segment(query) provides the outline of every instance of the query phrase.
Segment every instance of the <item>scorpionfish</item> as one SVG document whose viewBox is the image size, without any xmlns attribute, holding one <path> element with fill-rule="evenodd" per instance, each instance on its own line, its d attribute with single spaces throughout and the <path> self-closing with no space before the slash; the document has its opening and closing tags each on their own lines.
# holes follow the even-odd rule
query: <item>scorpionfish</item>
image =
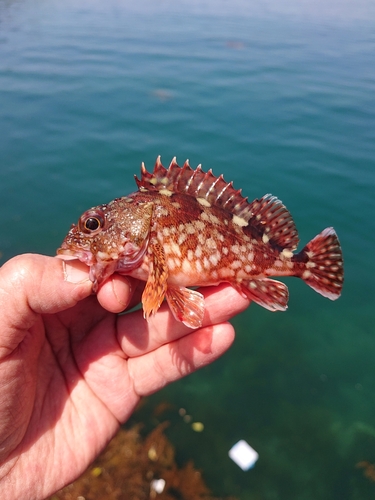
<svg viewBox="0 0 375 500">
<path fill-rule="evenodd" d="M 163 166 L 159 155 L 152 173 L 148 172 L 142 162 L 140 180 L 135 175 L 138 191 L 90 209 L 82 214 L 77 225 L 73 224 L 57 253 L 75 256 L 89 267 L 89 275 L 95 293 L 106 279 L 115 272 L 133 277 L 146 282 L 142 297 L 144 315 L 146 319 L 157 311 L 165 297 L 175 318 L 191 328 L 201 327 L 204 313 L 204 296 L 192 287 L 205 286 L 228 282 L 245 296 L 271 311 L 286 310 L 288 300 L 288 288 L 284 283 L 268 278 L 272 276 L 294 276 L 300 278 L 317 292 L 333 301 L 340 296 L 343 283 L 343 259 L 339 241 L 333 228 L 326 228 L 296 254 L 299 238 L 294 222 L 289 212 L 279 199 L 269 194 L 250 202 L 221 176 L 215 177 L 210 169 L 206 174 L 199 165 L 194 171 L 187 160 L 181 168 L 174 157 L 168 169 Z"/>
</svg>

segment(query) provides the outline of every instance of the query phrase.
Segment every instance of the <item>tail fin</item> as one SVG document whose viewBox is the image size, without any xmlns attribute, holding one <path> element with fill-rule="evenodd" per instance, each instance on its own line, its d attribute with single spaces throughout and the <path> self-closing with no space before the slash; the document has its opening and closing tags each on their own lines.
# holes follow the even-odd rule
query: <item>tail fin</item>
<svg viewBox="0 0 375 500">
<path fill-rule="evenodd" d="M 341 294 L 343 283 L 343 259 L 341 247 L 336 233 L 332 227 L 324 230 L 307 244 L 295 257 L 305 262 L 304 270 L 302 272 L 301 277 L 309 286 L 322 295 L 332 300 L 336 300 Z"/>
</svg>

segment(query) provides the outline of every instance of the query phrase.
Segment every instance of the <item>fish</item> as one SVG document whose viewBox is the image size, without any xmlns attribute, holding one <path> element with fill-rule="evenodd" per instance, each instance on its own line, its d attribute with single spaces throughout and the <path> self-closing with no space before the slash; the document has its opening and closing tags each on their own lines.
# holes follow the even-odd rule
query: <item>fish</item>
<svg viewBox="0 0 375 500">
<path fill-rule="evenodd" d="M 211 169 L 204 173 L 200 164 L 193 170 L 187 159 L 181 168 L 174 157 L 168 168 L 164 167 L 159 156 L 151 173 L 142 162 L 140 179 L 134 175 L 138 190 L 128 195 L 89 209 L 80 216 L 77 224 L 73 224 L 56 254 L 74 256 L 87 265 L 94 294 L 114 272 L 146 282 L 142 296 L 143 313 L 146 320 L 156 313 L 165 299 L 176 319 L 190 328 L 198 328 L 203 324 L 204 308 L 204 296 L 195 288 L 227 282 L 245 297 L 271 311 L 286 311 L 289 294 L 286 284 L 270 277 L 292 276 L 300 278 L 315 291 L 334 301 L 341 295 L 344 278 L 342 250 L 335 230 L 330 226 L 316 236 L 298 252 L 299 236 L 290 212 L 277 197 L 267 194 L 251 202 L 229 182 L 225 181 L 223 175 L 215 176 Z"/>
</svg>

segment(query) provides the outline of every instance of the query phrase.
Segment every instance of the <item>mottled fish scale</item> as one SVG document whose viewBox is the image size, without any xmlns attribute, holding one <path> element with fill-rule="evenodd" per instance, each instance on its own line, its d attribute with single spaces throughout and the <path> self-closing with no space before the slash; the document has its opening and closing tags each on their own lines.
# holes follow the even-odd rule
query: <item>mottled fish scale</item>
<svg viewBox="0 0 375 500">
<path fill-rule="evenodd" d="M 193 170 L 187 160 L 181 168 L 174 158 L 167 170 L 158 156 L 153 172 L 148 172 L 142 163 L 140 180 L 136 177 L 138 191 L 127 196 L 88 210 L 81 217 L 77 225 L 73 225 L 58 252 L 77 256 L 90 267 L 90 274 L 95 290 L 115 271 L 146 281 L 142 302 L 146 319 L 157 311 L 165 297 L 176 319 L 193 328 L 199 327 L 203 322 L 204 302 L 202 294 L 187 287 L 214 285 L 223 282 L 228 282 L 250 299 L 272 311 L 287 309 L 288 290 L 285 284 L 274 280 L 269 276 L 298 276 L 318 292 L 333 300 L 339 297 L 343 282 L 343 265 L 341 248 L 334 229 L 329 227 L 312 240 L 298 253 L 293 253 L 299 242 L 297 230 L 289 212 L 279 199 L 269 194 L 250 203 L 232 184 L 225 181 L 222 175 L 215 177 L 211 170 L 204 172 L 200 166 Z"/>
</svg>

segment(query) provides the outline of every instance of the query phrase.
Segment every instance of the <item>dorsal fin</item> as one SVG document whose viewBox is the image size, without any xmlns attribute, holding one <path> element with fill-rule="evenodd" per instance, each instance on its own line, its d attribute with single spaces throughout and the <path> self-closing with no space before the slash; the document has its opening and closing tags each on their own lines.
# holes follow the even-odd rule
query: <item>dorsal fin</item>
<svg viewBox="0 0 375 500">
<path fill-rule="evenodd" d="M 264 239 L 285 248 L 293 250 L 297 247 L 299 240 L 297 231 L 291 215 L 282 202 L 272 195 L 265 195 L 259 200 L 254 200 L 251 204 L 241 193 L 241 189 L 235 190 L 232 182 L 227 183 L 222 176 L 215 177 L 211 171 L 203 172 L 200 164 L 195 170 L 190 167 L 188 159 L 181 168 L 174 157 L 167 170 L 162 164 L 160 156 L 158 156 L 152 173 L 148 172 L 144 164 L 141 165 L 141 179 L 135 178 L 139 190 L 156 191 L 168 190 L 174 193 L 187 194 L 196 198 L 205 199 L 209 204 L 222 208 L 242 219 L 245 223 L 249 223 L 258 230 Z"/>
<path fill-rule="evenodd" d="M 266 194 L 259 200 L 257 199 L 248 205 L 247 209 L 252 215 L 251 224 L 259 229 L 262 228 L 263 240 L 267 239 L 283 248 L 293 250 L 297 248 L 299 241 L 298 233 L 295 224 L 289 211 L 278 198 L 270 194 Z"/>
<path fill-rule="evenodd" d="M 141 166 L 141 179 L 135 178 L 137 185 L 140 190 L 144 189 L 152 191 L 168 190 L 175 193 L 187 194 L 196 198 L 204 198 L 208 203 L 225 209 L 240 216 L 243 210 L 249 205 L 247 199 L 241 195 L 241 190 L 235 190 L 232 185 L 232 182 L 228 183 L 224 180 L 223 176 L 215 177 L 210 169 L 207 173 L 202 171 L 200 164 L 195 170 L 190 167 L 188 159 L 181 168 L 174 157 L 167 170 L 162 164 L 159 156 L 156 161 L 153 173 L 147 171 L 143 162 Z"/>
</svg>

